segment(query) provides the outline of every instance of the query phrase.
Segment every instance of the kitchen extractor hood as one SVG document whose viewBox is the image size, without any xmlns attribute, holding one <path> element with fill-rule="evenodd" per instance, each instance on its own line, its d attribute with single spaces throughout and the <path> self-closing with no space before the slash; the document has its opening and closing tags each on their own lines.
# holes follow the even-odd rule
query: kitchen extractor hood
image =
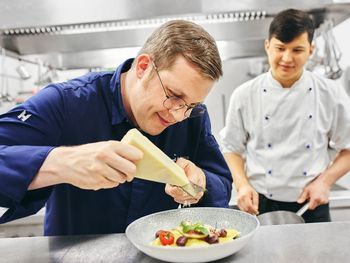
<svg viewBox="0 0 350 263">
<path fill-rule="evenodd" d="M 202 25 L 218 41 L 222 58 L 226 59 L 261 56 L 264 54 L 263 41 L 267 36 L 268 26 L 276 13 L 287 8 L 297 8 L 305 10 L 312 14 L 318 26 L 325 20 L 332 20 L 336 25 L 350 16 L 350 1 L 344 1 L 290 1 L 268 0 L 232 1 L 218 0 L 214 1 L 204 0 L 142 0 L 110 0 L 88 1 L 77 0 L 73 1 L 65 0 L 56 1 L 40 0 L 28 0 L 24 2 L 19 0 L 2 0 L 0 4 L 0 46 L 17 55 L 24 57 L 31 55 L 37 55 L 48 64 L 63 69 L 101 67 L 112 64 L 116 53 L 128 47 L 140 47 L 155 28 L 164 22 L 173 19 L 184 19 L 191 20 Z"/>
</svg>

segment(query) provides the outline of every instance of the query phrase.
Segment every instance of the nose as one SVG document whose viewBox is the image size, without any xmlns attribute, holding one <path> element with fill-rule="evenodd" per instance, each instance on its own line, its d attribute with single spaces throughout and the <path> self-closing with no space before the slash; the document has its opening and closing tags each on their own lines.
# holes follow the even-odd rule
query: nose
<svg viewBox="0 0 350 263">
<path fill-rule="evenodd" d="M 185 117 L 184 114 L 186 110 L 186 107 L 183 107 L 183 108 L 175 110 L 171 110 L 170 108 L 169 112 L 177 122 L 179 122 L 183 120 L 184 120 Z"/>
<path fill-rule="evenodd" d="M 287 51 L 285 51 L 284 53 L 283 51 L 282 59 L 284 62 L 288 62 L 292 61 L 292 56 L 291 52 Z"/>
</svg>

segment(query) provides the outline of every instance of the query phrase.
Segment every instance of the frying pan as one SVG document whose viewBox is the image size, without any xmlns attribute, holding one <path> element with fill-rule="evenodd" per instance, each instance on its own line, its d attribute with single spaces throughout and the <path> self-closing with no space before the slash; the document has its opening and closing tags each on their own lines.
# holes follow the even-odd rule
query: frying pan
<svg viewBox="0 0 350 263">
<path fill-rule="evenodd" d="M 305 222 L 302 216 L 308 209 L 309 207 L 309 202 L 307 202 L 304 206 L 299 209 L 296 213 L 289 211 L 275 211 L 262 214 L 258 216 L 258 219 L 261 225 L 270 225 L 291 224 L 296 224 L 305 223 Z"/>
<path fill-rule="evenodd" d="M 275 211 L 262 214 L 258 216 L 257 217 L 260 223 L 260 225 L 270 225 L 291 224 L 298 224 L 305 223 L 305 222 L 302 216 L 308 209 L 309 207 L 309 202 L 306 203 L 306 204 L 299 209 L 296 213 L 289 211 Z M 350 197 L 339 196 L 335 196 L 333 197 L 329 197 L 329 201 L 338 200 L 342 200 L 349 199 Z"/>
</svg>

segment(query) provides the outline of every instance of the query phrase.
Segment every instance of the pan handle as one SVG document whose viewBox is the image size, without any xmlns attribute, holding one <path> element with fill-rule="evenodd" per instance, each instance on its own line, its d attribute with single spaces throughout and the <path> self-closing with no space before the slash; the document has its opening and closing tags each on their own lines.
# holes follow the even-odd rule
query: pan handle
<svg viewBox="0 0 350 263">
<path fill-rule="evenodd" d="M 309 203 L 309 201 L 299 209 L 296 213 L 298 216 L 302 216 L 309 208 L 310 201 Z M 350 199 L 350 196 L 330 196 L 329 199 L 329 201 L 340 200 L 345 200 Z"/>
<path fill-rule="evenodd" d="M 296 215 L 301 216 L 309 209 L 310 202 L 309 201 L 299 209 L 296 213 Z"/>
</svg>

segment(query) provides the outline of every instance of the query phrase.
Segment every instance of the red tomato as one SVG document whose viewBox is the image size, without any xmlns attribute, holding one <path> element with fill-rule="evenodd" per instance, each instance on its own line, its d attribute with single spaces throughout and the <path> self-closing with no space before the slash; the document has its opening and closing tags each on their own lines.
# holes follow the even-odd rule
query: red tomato
<svg viewBox="0 0 350 263">
<path fill-rule="evenodd" d="M 161 231 L 159 234 L 159 239 L 162 245 L 170 245 L 174 243 L 174 235 L 169 231 Z"/>
</svg>

